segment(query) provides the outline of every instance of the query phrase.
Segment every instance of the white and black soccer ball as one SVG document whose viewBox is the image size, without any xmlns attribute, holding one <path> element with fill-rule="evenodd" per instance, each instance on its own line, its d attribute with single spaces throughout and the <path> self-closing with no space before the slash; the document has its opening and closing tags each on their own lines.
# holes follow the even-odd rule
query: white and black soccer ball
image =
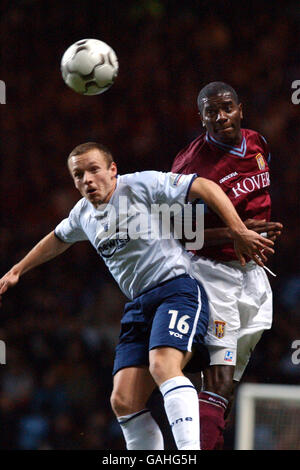
<svg viewBox="0 0 300 470">
<path fill-rule="evenodd" d="M 102 93 L 111 87 L 118 73 L 118 60 L 116 54 L 112 48 L 104 42 L 96 39 L 84 39 L 78 41 L 70 46 L 63 55 L 61 62 L 61 70 L 63 79 L 67 85 L 77 93 L 85 95 L 96 95 Z"/>
</svg>

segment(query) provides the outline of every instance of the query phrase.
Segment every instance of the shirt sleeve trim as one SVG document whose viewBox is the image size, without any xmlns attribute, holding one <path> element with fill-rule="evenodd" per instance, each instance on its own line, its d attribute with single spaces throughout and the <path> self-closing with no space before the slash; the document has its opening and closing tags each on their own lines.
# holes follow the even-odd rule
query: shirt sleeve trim
<svg viewBox="0 0 300 470">
<path fill-rule="evenodd" d="M 56 238 L 60 241 L 64 243 L 68 243 L 60 237 L 56 232 L 54 229 L 54 234 Z"/>
<path fill-rule="evenodd" d="M 198 178 L 199 175 L 198 174 L 194 174 L 191 180 L 187 189 L 187 191 L 185 199 L 185 204 L 189 203 L 188 202 L 188 198 L 191 186 L 196 178 Z"/>
</svg>

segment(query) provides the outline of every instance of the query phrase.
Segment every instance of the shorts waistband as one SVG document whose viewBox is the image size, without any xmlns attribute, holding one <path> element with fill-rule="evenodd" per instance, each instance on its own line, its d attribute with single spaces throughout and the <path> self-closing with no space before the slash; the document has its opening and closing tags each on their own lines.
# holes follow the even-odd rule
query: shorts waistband
<svg viewBox="0 0 300 470">
<path fill-rule="evenodd" d="M 135 297 L 132 299 L 134 300 L 138 299 L 140 296 L 145 294 L 157 288 L 161 287 L 167 283 L 177 279 L 184 278 L 191 278 L 191 276 L 189 274 L 185 273 L 184 274 L 178 275 L 164 281 L 143 291 L 140 293 Z"/>
</svg>

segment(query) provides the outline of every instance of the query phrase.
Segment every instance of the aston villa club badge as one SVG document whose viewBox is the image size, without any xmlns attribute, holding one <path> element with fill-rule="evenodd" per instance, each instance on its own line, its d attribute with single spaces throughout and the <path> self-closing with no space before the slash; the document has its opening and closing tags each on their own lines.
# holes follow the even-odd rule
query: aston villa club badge
<svg viewBox="0 0 300 470">
<path fill-rule="evenodd" d="M 224 337 L 225 332 L 225 328 L 226 322 L 220 321 L 214 321 L 214 333 L 216 337 L 220 339 Z"/>
<path fill-rule="evenodd" d="M 264 170 L 265 168 L 265 162 L 264 158 L 261 153 L 260 153 L 256 155 L 256 158 L 258 166 L 260 170 Z"/>
</svg>

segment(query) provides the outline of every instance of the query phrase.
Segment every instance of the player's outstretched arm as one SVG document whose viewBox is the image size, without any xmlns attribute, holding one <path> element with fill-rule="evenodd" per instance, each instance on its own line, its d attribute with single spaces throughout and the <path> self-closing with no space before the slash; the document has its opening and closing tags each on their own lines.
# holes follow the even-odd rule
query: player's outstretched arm
<svg viewBox="0 0 300 470">
<path fill-rule="evenodd" d="M 227 226 L 231 237 L 234 241 L 235 250 L 238 258 L 241 264 L 245 265 L 246 261 L 244 255 L 248 256 L 255 261 L 258 265 L 263 266 L 268 254 L 273 254 L 274 250 L 270 247 L 274 245 L 273 241 L 263 237 L 254 231 L 247 228 L 240 218 L 230 200 L 219 186 L 212 181 L 204 178 L 199 177 L 194 180 L 191 186 L 189 194 L 189 201 L 200 198 L 215 212 L 216 212 Z"/>
<path fill-rule="evenodd" d="M 34 247 L 23 259 L 12 267 L 0 280 L 0 300 L 1 302 L 2 295 L 10 288 L 17 284 L 21 275 L 34 268 L 54 258 L 68 249 L 73 244 L 61 242 L 55 235 L 53 230 L 39 242 Z"/>
</svg>

